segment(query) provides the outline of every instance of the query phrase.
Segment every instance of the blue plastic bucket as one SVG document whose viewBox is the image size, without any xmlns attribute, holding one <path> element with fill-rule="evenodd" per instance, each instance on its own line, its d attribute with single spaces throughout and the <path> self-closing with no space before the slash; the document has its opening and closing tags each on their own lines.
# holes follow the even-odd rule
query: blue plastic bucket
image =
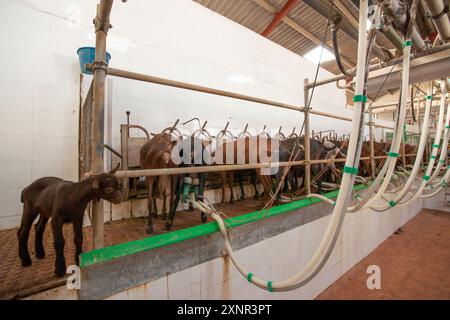
<svg viewBox="0 0 450 320">
<path fill-rule="evenodd" d="M 95 58 L 95 47 L 80 47 L 77 51 L 77 53 L 79 57 L 80 68 L 82 73 L 87 74 L 92 74 L 92 72 L 87 70 L 86 69 L 86 64 L 91 64 L 94 62 Z M 111 55 L 107 52 L 106 53 L 106 62 L 108 65 L 111 58 Z"/>
</svg>

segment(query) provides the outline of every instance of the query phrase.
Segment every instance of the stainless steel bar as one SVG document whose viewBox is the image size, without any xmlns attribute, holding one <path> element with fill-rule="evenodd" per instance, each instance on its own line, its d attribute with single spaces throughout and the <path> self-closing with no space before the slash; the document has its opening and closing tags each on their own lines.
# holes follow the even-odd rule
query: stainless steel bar
<svg viewBox="0 0 450 320">
<path fill-rule="evenodd" d="M 307 195 L 311 194 L 311 178 L 310 155 L 310 121 L 309 112 L 304 112 L 305 118 L 304 120 L 305 132 L 304 146 L 305 152 L 305 189 Z M 308 80 L 307 77 L 304 81 L 304 104 L 307 109 L 309 105 L 309 90 L 306 86 Z M 306 110 L 309 111 L 311 110 Z"/>
<path fill-rule="evenodd" d="M 275 167 L 279 167 L 299 165 L 305 165 L 305 160 L 300 160 L 298 161 L 275 162 L 271 163 L 262 163 L 230 165 L 195 166 L 193 167 L 183 167 L 163 169 L 126 170 L 118 171 L 115 175 L 119 178 L 126 178 L 146 176 L 174 175 L 196 173 L 206 173 L 239 170 L 257 169 Z M 341 158 L 337 159 L 331 159 L 311 160 L 309 164 L 320 164 L 341 162 L 345 162 L 346 158 Z M 374 156 L 373 159 L 382 159 L 387 158 L 387 154 L 383 156 Z M 372 157 L 361 157 L 360 160 L 370 160 Z M 417 155 L 415 154 L 407 154 L 408 157 Z"/>
</svg>

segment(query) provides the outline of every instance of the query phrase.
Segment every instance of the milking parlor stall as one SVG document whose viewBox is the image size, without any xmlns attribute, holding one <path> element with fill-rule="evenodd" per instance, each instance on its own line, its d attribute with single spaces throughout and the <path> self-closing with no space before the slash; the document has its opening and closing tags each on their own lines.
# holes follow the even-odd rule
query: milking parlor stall
<svg viewBox="0 0 450 320">
<path fill-rule="evenodd" d="M 4 0 L 0 2 L 1 47 L 0 63 L 0 299 L 223 299 L 450 299 L 450 238 L 449 191 L 450 85 L 450 38 L 449 1 L 437 0 L 302 0 L 174 0 L 170 1 Z"/>
</svg>

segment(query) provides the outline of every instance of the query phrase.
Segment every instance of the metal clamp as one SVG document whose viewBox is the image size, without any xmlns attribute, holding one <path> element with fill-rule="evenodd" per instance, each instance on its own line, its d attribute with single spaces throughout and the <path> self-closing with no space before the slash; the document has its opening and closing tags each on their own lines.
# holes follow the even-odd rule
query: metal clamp
<svg viewBox="0 0 450 320">
<path fill-rule="evenodd" d="M 94 61 L 92 64 L 92 72 L 94 73 L 96 69 L 100 69 L 105 71 L 106 74 L 108 69 L 108 64 L 104 61 Z"/>
<path fill-rule="evenodd" d="M 93 19 L 93 23 L 95 27 L 95 32 L 102 31 L 103 31 L 108 34 L 108 30 L 113 27 L 112 26 L 109 19 L 105 20 L 102 24 L 98 16 L 97 16 Z"/>
</svg>

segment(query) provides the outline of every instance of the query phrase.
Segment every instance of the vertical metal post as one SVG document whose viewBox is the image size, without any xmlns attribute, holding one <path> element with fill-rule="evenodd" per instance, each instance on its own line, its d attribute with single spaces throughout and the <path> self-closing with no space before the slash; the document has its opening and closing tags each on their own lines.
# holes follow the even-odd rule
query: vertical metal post
<svg viewBox="0 0 450 320">
<path fill-rule="evenodd" d="M 373 114 L 372 110 L 369 110 L 369 132 L 370 150 L 371 170 L 371 175 L 372 179 L 375 179 L 375 162 L 374 155 L 375 157 L 374 150 L 374 137 L 373 118 Z"/>
<path fill-rule="evenodd" d="M 121 152 L 122 156 L 121 167 L 122 170 L 129 170 L 128 151 L 129 131 L 129 121 L 127 121 L 128 124 L 122 124 L 120 129 L 121 135 Z M 124 178 L 122 181 L 122 186 L 123 198 L 124 200 L 128 199 L 129 193 L 129 178 Z"/>
<path fill-rule="evenodd" d="M 305 119 L 304 118 L 305 128 L 304 140 L 305 158 L 305 187 L 307 195 L 311 194 L 311 177 L 310 154 L 310 131 L 309 114 L 308 109 L 305 109 L 304 115 Z M 309 90 L 307 86 L 308 82 L 307 77 L 304 81 L 304 104 L 305 108 L 308 108 L 309 102 Z"/>
<path fill-rule="evenodd" d="M 106 43 L 107 33 L 110 27 L 109 18 L 112 7 L 113 0 L 101 0 L 97 8 L 97 15 L 94 21 L 96 37 L 95 56 L 95 60 L 93 64 L 93 74 L 94 78 L 93 95 L 94 102 L 93 105 L 92 128 L 92 164 L 91 168 L 93 173 L 96 174 L 103 172 L 104 166 L 104 157 L 103 153 L 104 139 L 105 89 L 106 67 L 107 67 L 106 58 Z M 104 223 L 103 200 L 97 201 L 93 200 L 93 246 L 95 250 L 104 246 Z"/>
</svg>

